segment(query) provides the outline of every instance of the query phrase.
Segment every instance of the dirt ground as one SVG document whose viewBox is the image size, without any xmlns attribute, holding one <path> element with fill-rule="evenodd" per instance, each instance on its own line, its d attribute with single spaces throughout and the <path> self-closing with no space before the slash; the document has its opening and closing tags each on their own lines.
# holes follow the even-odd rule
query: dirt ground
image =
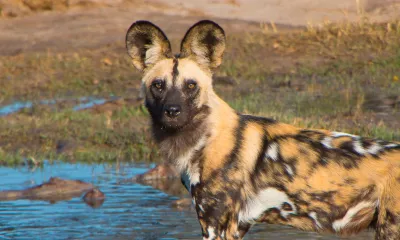
<svg viewBox="0 0 400 240">
<path fill-rule="evenodd" d="M 280 30 L 286 29 L 290 26 L 305 26 L 309 24 L 318 24 L 328 21 L 357 21 L 364 16 L 373 21 L 386 21 L 400 16 L 400 0 L 316 0 L 210 0 L 200 1 L 164 0 L 63 0 L 56 1 L 48 0 L 0 0 L 0 55 L 14 55 L 22 52 L 31 51 L 56 50 L 68 51 L 81 48 L 95 48 L 115 42 L 123 42 L 126 30 L 133 21 L 141 19 L 151 20 L 167 32 L 170 38 L 181 37 L 186 29 L 197 20 L 209 18 L 219 22 L 229 33 L 247 31 L 260 30 L 260 23 L 272 23 L 270 29 L 275 30 L 275 26 Z"/>
</svg>

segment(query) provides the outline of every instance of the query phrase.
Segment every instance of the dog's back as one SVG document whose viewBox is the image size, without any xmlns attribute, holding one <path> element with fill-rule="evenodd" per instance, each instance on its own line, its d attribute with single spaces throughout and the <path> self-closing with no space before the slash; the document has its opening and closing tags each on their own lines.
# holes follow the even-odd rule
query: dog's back
<svg viewBox="0 0 400 240">
<path fill-rule="evenodd" d="M 259 221 L 287 224 L 302 229 L 334 232 L 342 234 L 349 234 L 356 233 L 369 225 L 373 220 L 377 220 L 382 225 L 385 221 L 385 215 L 393 209 L 400 207 L 400 203 L 392 200 L 400 198 L 400 144 L 370 139 L 344 133 L 316 130 L 300 129 L 282 123 L 262 121 L 258 118 L 245 116 L 248 120 L 250 125 L 263 125 L 262 143 L 253 149 L 259 149 L 258 157 L 249 159 L 240 158 L 248 165 L 254 165 L 253 171 L 249 172 L 246 203 L 239 216 L 240 221 L 244 222 Z"/>
</svg>

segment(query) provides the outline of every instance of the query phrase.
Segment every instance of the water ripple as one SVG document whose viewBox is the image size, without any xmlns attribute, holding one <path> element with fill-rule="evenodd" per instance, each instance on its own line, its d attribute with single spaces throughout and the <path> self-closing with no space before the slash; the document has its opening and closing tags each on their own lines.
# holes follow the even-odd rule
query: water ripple
<svg viewBox="0 0 400 240">
<path fill-rule="evenodd" d="M 178 199 L 150 187 L 131 183 L 118 183 L 120 179 L 145 172 L 150 166 L 145 164 L 137 165 L 127 164 L 118 168 L 114 165 L 105 164 L 94 165 L 57 163 L 52 165 L 46 165 L 43 169 L 32 172 L 0 166 L 0 190 L 13 189 L 21 189 L 47 181 L 52 176 L 57 176 L 69 179 L 77 179 L 96 184 L 106 195 L 106 199 L 103 205 L 99 208 L 94 209 L 83 203 L 82 199 L 77 198 L 52 204 L 44 201 L 37 201 L 23 200 L 4 202 L 0 202 L 0 239 L 101 239 L 129 239 L 142 240 L 161 239 L 165 240 L 176 239 L 201 239 L 200 226 L 193 211 L 180 211 L 170 208 L 171 201 Z M 280 239 L 285 240 L 326 239 L 339 239 L 333 236 L 322 236 L 318 234 L 298 231 L 291 228 L 271 225 L 260 225 L 253 229 L 246 239 Z M 368 238 L 372 239 L 371 233 L 366 233 L 354 239 L 362 240 Z"/>
</svg>

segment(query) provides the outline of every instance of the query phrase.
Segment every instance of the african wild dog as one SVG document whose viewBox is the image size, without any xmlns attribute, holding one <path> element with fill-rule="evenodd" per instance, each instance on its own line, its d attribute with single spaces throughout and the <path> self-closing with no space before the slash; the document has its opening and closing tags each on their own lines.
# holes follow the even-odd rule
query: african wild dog
<svg viewBox="0 0 400 240">
<path fill-rule="evenodd" d="M 135 67 L 143 72 L 142 91 L 145 97 L 145 104 L 151 116 L 153 133 L 163 155 L 169 160 L 173 160 L 181 171 L 183 182 L 191 194 L 202 230 L 204 239 L 241 239 L 254 222 L 263 222 L 290 225 L 299 229 L 340 234 L 353 234 L 369 226 L 376 228 L 376 239 L 400 239 L 400 144 L 364 138 L 348 134 L 321 130 L 301 129 L 266 118 L 240 114 L 236 112 L 217 96 L 212 87 L 212 73 L 221 63 L 225 45 L 225 35 L 223 29 L 212 21 L 200 21 L 189 29 L 181 43 L 180 55 L 172 55 L 169 41 L 166 36 L 158 27 L 147 21 L 136 21 L 129 29 L 126 36 L 126 47 Z"/>
</svg>

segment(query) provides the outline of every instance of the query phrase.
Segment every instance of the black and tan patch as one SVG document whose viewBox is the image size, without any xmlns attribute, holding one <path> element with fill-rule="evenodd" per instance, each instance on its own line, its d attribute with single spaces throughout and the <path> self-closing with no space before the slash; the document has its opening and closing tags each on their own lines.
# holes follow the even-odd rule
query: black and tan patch
<svg viewBox="0 0 400 240">
<path fill-rule="evenodd" d="M 203 20 L 192 26 L 182 40 L 180 53 L 173 57 L 168 39 L 160 29 L 151 23 L 144 21 L 135 22 L 128 31 L 126 39 L 127 50 L 136 68 L 143 71 L 142 89 L 145 96 L 145 103 L 151 115 L 153 134 L 165 159 L 176 164 L 182 173 L 182 179 L 192 196 L 200 223 L 204 239 L 241 239 L 255 222 L 263 222 L 289 225 L 306 231 L 328 232 L 347 235 L 356 233 L 369 226 L 376 228 L 376 239 L 400 239 L 400 152 L 400 144 L 365 138 L 348 134 L 324 130 L 302 129 L 267 118 L 239 114 L 218 97 L 212 87 L 212 72 L 221 64 L 225 47 L 225 35 L 223 29 L 214 22 Z"/>
<path fill-rule="evenodd" d="M 163 58 L 171 57 L 171 48 L 169 40 L 160 28 L 150 22 L 146 21 L 137 21 L 131 25 L 126 35 L 126 47 L 130 56 L 135 67 L 140 70 L 144 70 L 159 61 Z"/>
<path fill-rule="evenodd" d="M 190 28 L 185 35 L 182 41 L 181 46 L 181 52 L 180 56 L 185 57 L 191 58 L 200 65 L 208 69 L 212 70 L 219 66 L 222 62 L 222 59 L 225 48 L 225 34 L 223 29 L 219 26 L 211 21 L 207 20 L 204 20 L 197 23 Z"/>
</svg>

